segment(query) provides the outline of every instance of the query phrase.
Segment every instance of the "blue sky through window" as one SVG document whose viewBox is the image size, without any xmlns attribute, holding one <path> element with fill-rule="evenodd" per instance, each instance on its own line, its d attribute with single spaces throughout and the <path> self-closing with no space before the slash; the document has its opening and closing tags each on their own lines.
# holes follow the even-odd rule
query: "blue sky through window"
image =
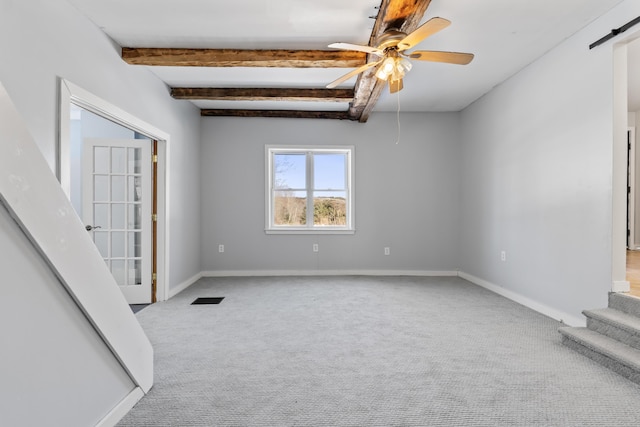
<svg viewBox="0 0 640 427">
<path fill-rule="evenodd" d="M 316 153 L 314 156 L 314 179 L 315 189 L 324 190 L 346 190 L 346 185 L 345 180 L 346 154 L 340 153 L 334 153 L 320 154 Z M 306 188 L 306 154 L 302 153 L 298 154 L 284 153 L 274 155 L 275 183 L 276 189 L 288 189 L 297 190 Z M 340 191 L 336 193 L 323 192 L 322 196 L 340 196 L 344 197 L 344 192 Z"/>
</svg>

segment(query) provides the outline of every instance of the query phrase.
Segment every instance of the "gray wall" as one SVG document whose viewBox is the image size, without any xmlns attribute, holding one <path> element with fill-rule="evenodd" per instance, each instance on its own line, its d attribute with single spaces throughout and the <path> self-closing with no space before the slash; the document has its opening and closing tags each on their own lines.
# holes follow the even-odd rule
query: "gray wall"
<svg viewBox="0 0 640 427">
<path fill-rule="evenodd" d="M 0 289 L 0 334 L 3 343 L 0 355 L 0 426 L 94 426 L 135 387 L 132 381 L 78 307 L 7 212 L 4 205 L 0 204 L 0 270 L 3 274 Z"/>
<path fill-rule="evenodd" d="M 612 287 L 612 219 L 613 61 L 611 43 L 590 51 L 587 46 L 617 25 L 639 15 L 639 3 L 626 2 L 611 13 L 569 39 L 466 109 L 462 115 L 463 128 L 461 173 L 462 196 L 460 254 L 460 266 L 463 271 L 536 302 L 579 318 L 582 309 L 606 306 L 607 293 Z M 508 252 L 506 262 L 500 259 L 501 250 Z"/>
<path fill-rule="evenodd" d="M 145 68 L 128 65 L 120 59 L 120 51 L 98 28 L 64 0 L 0 0 L 0 79 L 27 124 L 30 131 L 53 171 L 56 163 L 58 92 L 58 78 L 64 78 L 133 115 L 170 134 L 172 142 L 169 165 L 170 214 L 168 219 L 170 226 L 170 286 L 175 287 L 200 271 L 199 257 L 200 237 L 198 226 L 200 222 L 199 197 L 199 111 L 188 102 L 172 100 L 164 84 Z"/>
<path fill-rule="evenodd" d="M 357 271 L 390 270 L 407 271 L 455 270 L 457 266 L 456 246 L 459 205 L 459 171 L 456 166 L 460 156 L 459 113 L 443 114 L 403 114 L 401 120 L 401 141 L 397 145 L 397 118 L 395 114 L 374 114 L 366 125 L 345 121 L 289 119 L 203 118 L 201 155 L 202 183 L 202 266 L 204 271 L 229 271 L 284 270 L 303 271 L 324 270 Z M 265 144 L 300 145 L 355 145 L 355 235 L 265 235 Z M 312 252 L 312 243 L 319 243 L 320 251 L 316 254 Z M 384 246 L 391 247 L 391 256 L 383 256 Z M 225 244 L 225 253 L 218 253 L 218 244 Z"/>
</svg>

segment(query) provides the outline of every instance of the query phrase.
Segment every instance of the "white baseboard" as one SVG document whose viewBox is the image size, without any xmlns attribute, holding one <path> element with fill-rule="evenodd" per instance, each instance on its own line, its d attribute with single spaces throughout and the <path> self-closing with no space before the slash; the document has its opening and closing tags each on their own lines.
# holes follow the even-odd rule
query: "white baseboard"
<svg viewBox="0 0 640 427">
<path fill-rule="evenodd" d="M 123 399 L 100 421 L 96 425 L 96 427 L 111 427 L 116 425 L 135 405 L 144 395 L 143 391 L 140 387 L 136 387 Z"/>
<path fill-rule="evenodd" d="M 629 292 L 630 290 L 630 282 L 628 281 L 614 281 L 612 285 L 612 292 L 618 292 L 616 293 L 623 292 Z"/>
<path fill-rule="evenodd" d="M 185 281 L 184 281 L 176 286 L 169 289 L 168 298 L 169 299 L 173 297 L 189 287 L 202 277 L 204 273 L 200 272 L 191 277 Z"/>
<path fill-rule="evenodd" d="M 200 273 L 202 277 L 251 277 L 262 276 L 266 277 L 281 276 L 422 276 L 426 277 L 439 276 L 458 276 L 458 271 L 434 271 L 412 270 L 224 270 L 218 271 L 204 271 Z"/>
<path fill-rule="evenodd" d="M 561 321 L 570 326 L 586 326 L 586 319 L 568 314 L 568 313 L 552 308 L 531 299 L 487 281 L 463 272 L 459 272 L 459 277 L 509 299 L 556 320 Z"/>
</svg>

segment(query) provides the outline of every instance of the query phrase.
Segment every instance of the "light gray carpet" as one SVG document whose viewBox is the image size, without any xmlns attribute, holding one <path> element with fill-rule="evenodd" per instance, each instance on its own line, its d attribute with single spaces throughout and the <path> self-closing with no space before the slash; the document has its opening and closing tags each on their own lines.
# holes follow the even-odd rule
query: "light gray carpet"
<svg viewBox="0 0 640 427">
<path fill-rule="evenodd" d="M 559 323 L 508 300 L 458 278 L 368 277 L 278 277 L 270 278 L 205 278 L 169 301 L 150 306 L 137 314 L 155 349 L 155 386 L 119 424 L 123 426 L 563 426 L 640 426 L 640 387 L 564 346 L 557 331 Z M 189 305 L 196 297 L 226 297 L 220 305 Z"/>
</svg>

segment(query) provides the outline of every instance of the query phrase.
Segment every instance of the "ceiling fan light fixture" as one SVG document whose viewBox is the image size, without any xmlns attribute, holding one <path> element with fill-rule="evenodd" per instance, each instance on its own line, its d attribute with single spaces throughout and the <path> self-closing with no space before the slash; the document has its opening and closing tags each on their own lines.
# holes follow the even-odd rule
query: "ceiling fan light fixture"
<svg viewBox="0 0 640 427">
<path fill-rule="evenodd" d="M 395 58 L 391 57 L 387 57 L 382 63 L 379 67 L 375 75 L 378 78 L 385 81 L 389 79 L 389 78 L 394 72 L 396 68 Z"/>
<path fill-rule="evenodd" d="M 387 57 L 379 67 L 376 73 L 376 77 L 387 82 L 390 78 L 393 81 L 399 80 L 403 78 L 407 72 L 411 70 L 412 66 L 411 62 L 404 58 L 395 56 L 397 57 Z"/>
</svg>

